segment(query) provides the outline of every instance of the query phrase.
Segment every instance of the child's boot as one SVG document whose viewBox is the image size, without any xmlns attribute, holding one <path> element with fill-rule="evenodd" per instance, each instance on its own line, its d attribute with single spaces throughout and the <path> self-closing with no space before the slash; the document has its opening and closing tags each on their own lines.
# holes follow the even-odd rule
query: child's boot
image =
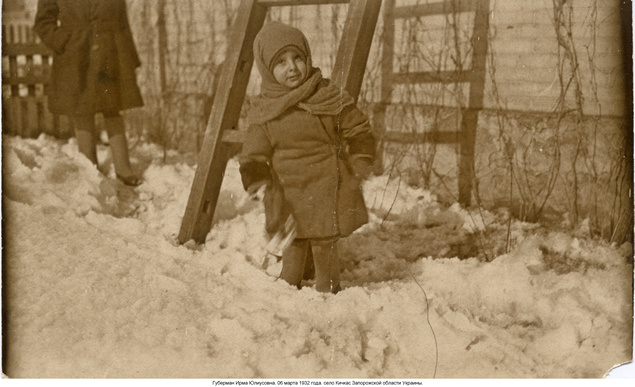
<svg viewBox="0 0 635 387">
<path fill-rule="evenodd" d="M 315 278 L 316 290 L 320 292 L 328 292 L 337 293 L 340 289 L 340 275 L 339 260 L 337 252 L 337 246 L 336 242 L 329 242 L 325 243 L 312 243 L 311 247 L 313 255 L 315 270 Z"/>
<path fill-rule="evenodd" d="M 315 270 L 313 257 L 312 250 L 313 249 L 309 248 L 307 250 L 307 257 L 305 261 L 305 265 L 304 269 L 303 280 L 311 280 L 315 279 Z"/>
<path fill-rule="evenodd" d="M 300 284 L 302 280 L 309 244 L 308 240 L 294 240 L 284 251 L 282 255 L 282 272 L 281 270 L 280 278 L 291 284 L 300 288 Z"/>
</svg>

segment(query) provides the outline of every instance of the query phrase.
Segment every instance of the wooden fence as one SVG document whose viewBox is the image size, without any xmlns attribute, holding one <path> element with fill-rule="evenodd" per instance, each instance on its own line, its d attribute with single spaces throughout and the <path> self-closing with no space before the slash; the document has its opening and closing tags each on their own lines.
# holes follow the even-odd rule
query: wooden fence
<svg viewBox="0 0 635 387">
<path fill-rule="evenodd" d="M 490 6 L 489 0 L 466 0 L 458 2 L 454 0 L 446 0 L 430 3 L 405 6 L 396 6 L 396 0 L 384 0 L 384 23 L 383 46 L 381 62 L 382 71 L 381 94 L 381 103 L 374 113 L 379 126 L 385 120 L 386 108 L 391 102 L 394 86 L 401 84 L 448 84 L 469 86 L 467 102 L 460 108 L 460 131 L 438 131 L 423 133 L 385 132 L 380 134 L 383 141 L 406 143 L 458 144 L 458 201 L 467 206 L 471 205 L 474 175 L 474 156 L 478 114 L 483 108 L 484 90 L 485 86 Z M 459 67 L 453 70 L 440 70 L 412 72 L 404 71 L 395 72 L 393 56 L 395 51 L 395 20 L 444 16 L 453 14 L 468 13 L 473 15 L 473 28 L 470 39 L 470 51 L 471 59 L 469 68 L 463 69 Z M 442 108 L 447 107 L 442 105 L 427 105 L 428 108 Z"/>
<path fill-rule="evenodd" d="M 42 44 L 32 30 L 31 25 L 23 24 L 3 24 L 2 30 L 2 134 L 34 138 L 43 133 L 49 134 L 60 138 L 69 138 L 73 133 L 68 117 L 51 114 L 48 110 L 47 89 L 52 59 L 52 51 Z"/>
</svg>

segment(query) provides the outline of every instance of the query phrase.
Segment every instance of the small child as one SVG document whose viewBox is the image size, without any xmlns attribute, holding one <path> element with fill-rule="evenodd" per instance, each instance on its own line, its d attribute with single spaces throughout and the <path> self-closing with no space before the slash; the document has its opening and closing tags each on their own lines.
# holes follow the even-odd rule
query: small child
<svg viewBox="0 0 635 387">
<path fill-rule="evenodd" d="M 267 231 L 272 232 L 284 228 L 289 213 L 295 222 L 296 237 L 283 252 L 281 278 L 292 285 L 300 287 L 307 257 L 312 255 L 315 269 L 315 283 L 317 291 L 337 293 L 340 289 L 337 242 L 367 222 L 368 217 L 359 182 L 369 176 L 375 153 L 375 143 L 367 117 L 355 105 L 351 96 L 322 77 L 320 69 L 312 67 L 311 53 L 306 38 L 300 30 L 278 22 L 269 22 L 259 32 L 254 42 L 255 61 L 262 78 L 261 93 L 250 110 L 248 135 L 239 158 L 241 175 L 244 187 L 251 196 L 265 187 L 264 199 L 267 221 Z"/>
</svg>

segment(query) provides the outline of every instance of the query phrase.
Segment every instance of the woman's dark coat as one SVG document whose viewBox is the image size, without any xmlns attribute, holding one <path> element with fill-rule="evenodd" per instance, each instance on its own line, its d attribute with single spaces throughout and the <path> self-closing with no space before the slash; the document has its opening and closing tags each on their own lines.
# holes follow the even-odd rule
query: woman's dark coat
<svg viewBox="0 0 635 387">
<path fill-rule="evenodd" d="M 270 168 L 277 174 L 286 201 L 295 219 L 297 230 L 297 238 L 323 238 L 348 235 L 367 222 L 368 217 L 359 181 L 353 174 L 346 162 L 344 153 L 374 155 L 374 141 L 367 118 L 356 106 L 352 105 L 343 110 L 339 116 L 316 116 L 296 107 L 290 109 L 280 116 L 261 125 L 251 125 L 240 158 L 242 179 L 245 188 L 264 180 L 271 181 Z M 342 138 L 342 147 L 338 145 Z"/>
<path fill-rule="evenodd" d="M 114 114 L 122 110 L 143 105 L 143 101 L 137 84 L 135 70 L 140 64 L 128 21 L 125 0 L 39 0 L 34 29 L 45 45 L 54 51 L 49 91 L 49 110 L 54 113 L 74 116 L 101 112 Z"/>
</svg>

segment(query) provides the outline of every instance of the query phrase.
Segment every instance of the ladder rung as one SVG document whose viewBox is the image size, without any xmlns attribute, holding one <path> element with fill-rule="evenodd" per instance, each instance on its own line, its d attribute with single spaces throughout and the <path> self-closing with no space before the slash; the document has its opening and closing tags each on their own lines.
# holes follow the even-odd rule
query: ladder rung
<svg viewBox="0 0 635 387">
<path fill-rule="evenodd" d="M 244 131 L 232 129 L 233 130 L 224 130 L 223 132 L 222 141 L 226 143 L 242 143 L 245 141 L 246 135 L 246 131 Z"/>
<path fill-rule="evenodd" d="M 394 18 L 412 18 L 444 14 L 449 14 L 455 12 L 459 13 L 476 11 L 477 5 L 477 0 L 463 0 L 459 1 L 449 0 L 445 0 L 439 2 L 397 7 L 394 10 Z"/>
<path fill-rule="evenodd" d="M 418 133 L 399 132 L 393 131 L 386 131 L 382 137 L 382 141 L 396 142 L 401 143 L 409 144 L 413 143 L 418 144 L 426 143 L 445 144 L 453 144 L 459 141 L 459 132 L 442 131 Z"/>
<path fill-rule="evenodd" d="M 411 83 L 464 83 L 471 82 L 471 71 L 467 70 L 460 74 L 454 71 L 428 72 L 397 73 L 394 73 L 391 78 L 392 82 L 400 84 Z"/>
<path fill-rule="evenodd" d="M 338 4 L 349 3 L 350 0 L 257 0 L 258 4 L 266 7 L 283 6 L 306 5 L 317 5 L 334 4 Z"/>
</svg>

